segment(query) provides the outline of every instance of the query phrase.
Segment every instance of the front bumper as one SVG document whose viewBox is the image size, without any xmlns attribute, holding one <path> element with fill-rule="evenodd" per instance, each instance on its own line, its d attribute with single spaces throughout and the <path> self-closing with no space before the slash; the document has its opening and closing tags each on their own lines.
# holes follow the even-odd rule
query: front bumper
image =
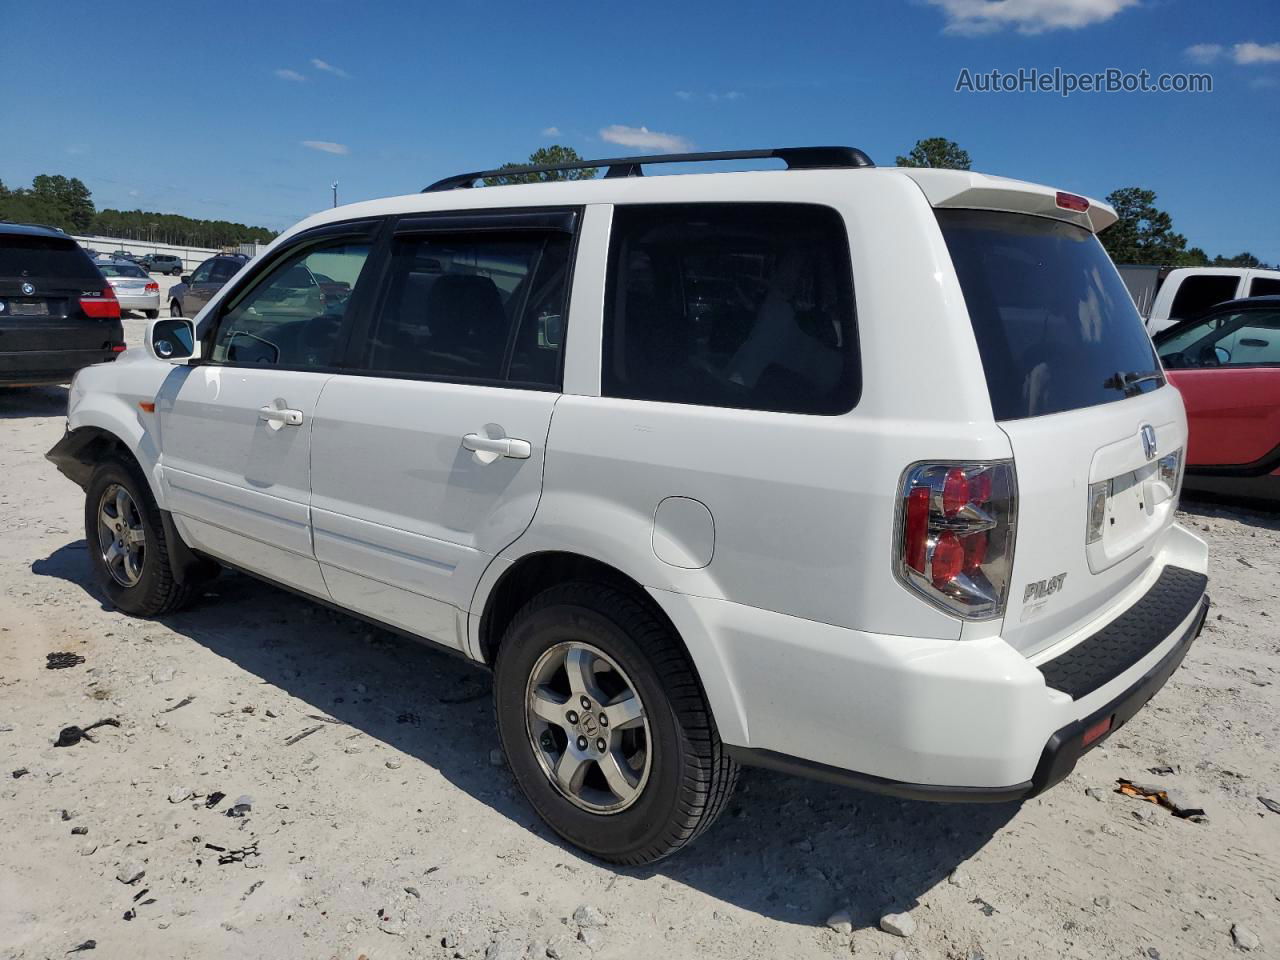
<svg viewBox="0 0 1280 960">
<path fill-rule="evenodd" d="M 725 601 L 653 592 L 689 648 L 727 749 L 742 762 L 789 771 L 900 796 L 951 801 L 1006 801 L 1035 794 L 1066 776 L 1084 751 L 1083 732 L 1102 718 L 1111 717 L 1113 731 L 1148 701 L 1177 667 L 1202 626 L 1207 600 L 1204 590 L 1208 554 L 1202 541 L 1176 524 L 1168 530 L 1147 571 L 1090 624 L 1030 659 L 996 635 L 954 640 L 873 634 L 786 616 Z M 1174 567 L 1185 572 L 1172 589 L 1161 576 Z"/>
</svg>

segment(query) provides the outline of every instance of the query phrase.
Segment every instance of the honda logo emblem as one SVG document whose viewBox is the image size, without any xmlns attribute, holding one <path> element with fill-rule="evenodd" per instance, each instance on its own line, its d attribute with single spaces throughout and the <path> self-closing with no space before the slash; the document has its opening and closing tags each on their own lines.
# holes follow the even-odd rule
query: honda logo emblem
<svg viewBox="0 0 1280 960">
<path fill-rule="evenodd" d="M 1144 424 L 1140 429 L 1140 434 L 1145 458 L 1149 461 L 1155 458 L 1157 451 L 1157 443 L 1155 429 L 1149 424 Z"/>
</svg>

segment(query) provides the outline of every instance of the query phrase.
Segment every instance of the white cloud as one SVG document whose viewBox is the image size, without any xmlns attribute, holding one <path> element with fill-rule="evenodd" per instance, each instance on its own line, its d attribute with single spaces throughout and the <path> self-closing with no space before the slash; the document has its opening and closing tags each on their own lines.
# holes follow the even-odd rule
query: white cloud
<svg viewBox="0 0 1280 960">
<path fill-rule="evenodd" d="M 348 147 L 344 144 L 329 141 L 313 140 L 304 140 L 299 143 L 305 147 L 322 152 L 339 155 L 346 155 L 350 152 Z"/>
<path fill-rule="evenodd" d="M 1276 63 L 1280 62 L 1280 42 L 1265 44 L 1260 44 L 1253 42 L 1236 43 L 1233 48 L 1232 55 L 1235 62 L 1242 65 Z"/>
<path fill-rule="evenodd" d="M 281 68 L 274 71 L 278 78 L 294 82 L 304 82 L 306 77 L 294 70 Z"/>
<path fill-rule="evenodd" d="M 678 135 L 649 130 L 646 126 L 632 127 L 620 124 L 614 124 L 600 130 L 599 136 L 605 141 L 637 149 L 670 152 L 678 152 L 687 151 L 691 145 L 687 139 Z"/>
<path fill-rule="evenodd" d="M 742 94 L 739 91 L 731 90 L 724 93 L 719 93 L 713 92 L 708 94 L 708 99 L 713 103 L 721 101 L 734 101 L 741 98 Z"/>
<path fill-rule="evenodd" d="M 311 65 L 317 70 L 330 73 L 340 77 L 347 78 L 350 76 L 346 71 L 319 58 L 311 58 Z"/>
<path fill-rule="evenodd" d="M 692 99 L 693 95 L 692 91 L 683 90 L 679 90 L 674 93 L 678 98 L 686 101 Z"/>
<path fill-rule="evenodd" d="M 1210 43 L 1203 43 L 1190 46 L 1185 51 L 1186 56 L 1196 63 L 1207 64 L 1211 63 L 1220 57 L 1224 50 L 1222 44 Z"/>
<path fill-rule="evenodd" d="M 1011 27 L 1024 34 L 1035 34 L 1057 29 L 1076 29 L 1109 20 L 1124 9 L 1137 5 L 1140 0 L 926 0 L 929 4 L 941 8 L 947 17 L 946 32 L 969 35 L 989 33 Z"/>
<path fill-rule="evenodd" d="M 560 135 L 561 133 L 560 129 L 556 126 L 552 125 L 541 130 L 541 135 L 545 137 L 555 137 Z"/>
</svg>

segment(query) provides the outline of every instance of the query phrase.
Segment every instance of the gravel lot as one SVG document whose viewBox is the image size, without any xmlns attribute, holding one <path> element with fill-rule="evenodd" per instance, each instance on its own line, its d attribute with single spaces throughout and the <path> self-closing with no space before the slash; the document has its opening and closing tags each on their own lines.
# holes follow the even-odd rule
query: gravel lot
<svg viewBox="0 0 1280 960">
<path fill-rule="evenodd" d="M 86 941 L 97 941 L 93 957 L 487 958 L 771 957 L 1042 958 L 1280 956 L 1280 818 L 1257 798 L 1280 799 L 1278 516 L 1191 502 L 1182 519 L 1211 543 L 1213 605 L 1206 631 L 1161 695 L 1054 791 L 1024 805 L 949 807 L 893 800 L 752 771 L 724 819 L 685 853 L 648 869 L 615 869 L 584 859 L 541 826 L 491 752 L 498 746 L 484 672 L 241 576 L 223 575 L 189 611 L 157 621 L 132 620 L 110 610 L 88 580 L 82 493 L 41 457 L 62 433 L 65 389 L 0 391 L 0 935 L 0 957 L 60 957 Z M 1165 782 L 1208 816 L 1199 824 L 1113 791 L 1119 778 Z M 52 747 L 61 727 L 118 719 L 75 747 Z M 882 915 L 906 912 L 915 931 L 904 939 L 878 929 Z M 75 652 L 86 662 L 66 669 L 45 669 L 49 652 Z M 825 923 L 838 910 L 847 910 L 851 932 Z M 242 795 L 252 799 L 244 817 L 226 815 Z"/>
</svg>

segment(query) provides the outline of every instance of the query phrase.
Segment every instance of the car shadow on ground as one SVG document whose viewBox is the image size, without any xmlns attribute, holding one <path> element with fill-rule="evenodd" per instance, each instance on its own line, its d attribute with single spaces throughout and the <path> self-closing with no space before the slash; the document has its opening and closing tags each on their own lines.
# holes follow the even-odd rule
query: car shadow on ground
<svg viewBox="0 0 1280 960">
<path fill-rule="evenodd" d="M 60 386 L 11 387 L 0 385 L 0 419 L 21 419 L 54 417 L 67 414 L 67 387 Z"/>
<path fill-rule="evenodd" d="M 384 631 L 241 574 L 223 573 L 189 609 L 162 619 L 166 626 L 320 711 L 434 768 L 451 783 L 572 857 L 582 857 L 547 829 L 523 799 L 506 769 L 490 765 L 487 755 L 498 745 L 492 714 L 489 673 L 463 659 Z M 911 909 L 921 896 L 982 847 L 1017 813 L 1018 805 L 946 805 L 898 800 L 762 771 L 746 770 L 727 811 L 709 831 L 675 857 L 644 868 L 611 868 L 621 875 L 639 878 L 661 876 L 763 916 L 812 926 L 837 908 L 850 908 L 855 927 L 875 926 L 881 914 Z M 106 605 L 104 596 L 90 578 L 84 540 L 68 544 L 32 566 L 33 573 L 70 581 Z M 306 727 L 302 721 L 297 729 L 279 730 L 282 739 Z M 834 730 L 833 737 L 857 734 Z"/>
<path fill-rule="evenodd" d="M 1199 491 L 1192 494 L 1184 492 L 1179 506 L 1179 510 L 1194 517 L 1231 519 L 1255 527 L 1268 529 L 1273 531 L 1280 530 L 1280 502 L 1236 498 Z"/>
</svg>

